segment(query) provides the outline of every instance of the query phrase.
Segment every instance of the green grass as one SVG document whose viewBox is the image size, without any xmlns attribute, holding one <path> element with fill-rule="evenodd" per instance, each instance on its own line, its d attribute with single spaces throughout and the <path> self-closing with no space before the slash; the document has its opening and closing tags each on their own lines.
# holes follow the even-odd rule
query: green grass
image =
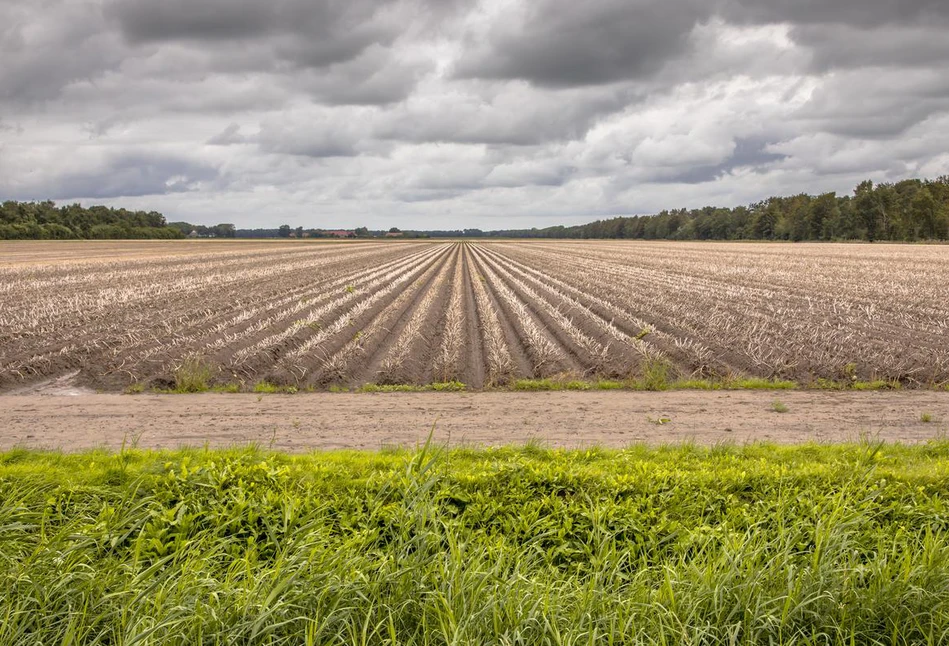
<svg viewBox="0 0 949 646">
<path fill-rule="evenodd" d="M 658 363 L 647 368 L 642 377 L 626 379 L 575 379 L 563 378 L 517 379 L 493 389 L 520 391 L 611 390 L 658 391 L 669 390 L 793 390 L 797 389 L 836 390 L 896 390 L 903 387 L 899 382 L 879 380 L 869 381 L 840 381 L 821 379 L 803 384 L 791 380 L 756 378 L 669 379 L 668 366 Z M 175 386 L 168 389 L 151 389 L 151 392 L 170 394 L 210 392 L 239 393 L 248 391 L 244 383 L 210 384 L 211 371 L 198 360 L 189 360 L 175 375 Z M 456 381 L 421 384 L 379 384 L 371 383 L 351 388 L 345 385 L 333 384 L 326 389 L 330 392 L 356 392 L 379 393 L 402 392 L 453 392 L 470 390 L 466 384 Z M 267 394 L 274 393 L 317 392 L 313 387 L 300 388 L 290 385 L 279 385 L 262 381 L 254 384 L 251 392 Z M 125 390 L 128 395 L 147 391 L 143 383 L 134 383 Z M 941 390 L 943 386 L 932 384 L 931 388 Z"/>
<path fill-rule="evenodd" d="M 368 383 L 358 388 L 355 392 L 372 393 L 414 392 L 420 392 L 426 389 L 424 387 L 410 384 L 382 384 Z"/>
<path fill-rule="evenodd" d="M 449 381 L 445 382 L 435 382 L 431 384 L 431 389 L 438 392 L 455 392 L 464 391 L 468 388 L 463 382 L 455 381 Z"/>
<path fill-rule="evenodd" d="M 576 391 L 597 390 L 615 390 L 627 387 L 625 382 L 610 380 L 561 380 L 549 378 L 545 379 L 523 379 L 513 380 L 508 389 L 516 391 L 551 391 L 572 390 Z"/>
<path fill-rule="evenodd" d="M 285 394 L 293 394 L 298 392 L 298 388 L 294 386 L 281 385 L 273 384 L 265 381 L 261 381 L 256 383 L 253 389 L 253 393 L 266 394 L 282 393 Z"/>
<path fill-rule="evenodd" d="M 898 390 L 902 388 L 902 384 L 898 381 L 878 380 L 860 381 L 862 380 L 843 380 L 839 381 L 820 378 L 807 386 L 814 389 L 829 390 L 856 390 L 860 391 L 881 390 Z"/>
<path fill-rule="evenodd" d="M 850 387 L 855 390 L 898 390 L 902 388 L 902 385 L 897 381 L 874 380 L 870 381 L 856 381 Z"/>
<path fill-rule="evenodd" d="M 637 383 L 641 386 L 643 390 L 656 391 L 666 390 L 669 386 L 669 375 L 672 369 L 669 363 L 663 360 L 656 359 L 645 361 L 642 367 L 642 374 L 641 378 Z"/>
<path fill-rule="evenodd" d="M 675 390 L 684 390 L 688 389 L 701 390 L 791 390 L 800 388 L 799 384 L 795 381 L 758 378 L 742 378 L 740 379 L 703 379 L 699 380 L 691 379 L 675 381 L 669 387 Z"/>
<path fill-rule="evenodd" d="M 211 367 L 199 357 L 193 356 L 185 359 L 174 371 L 174 385 L 173 392 L 180 393 L 197 393 L 209 390 L 209 384 L 213 374 Z"/>
<path fill-rule="evenodd" d="M 921 445 L 693 446 L 565 451 L 542 447 L 333 453 L 290 456 L 254 450 L 56 454 L 14 450 L 0 455 L 0 644 L 518 644 L 942 644 L 949 627 L 949 441 Z"/>
<path fill-rule="evenodd" d="M 800 388 L 796 382 L 787 380 L 758 378 L 740 378 L 726 381 L 728 388 L 735 389 L 779 390 L 788 390 Z"/>
<path fill-rule="evenodd" d="M 692 379 L 669 381 L 655 372 L 651 378 L 616 380 L 599 379 L 595 380 L 568 380 L 551 378 L 541 379 L 519 379 L 512 381 L 507 388 L 516 391 L 605 390 L 719 390 L 727 389 L 786 390 L 800 388 L 796 382 L 783 380 L 771 380 L 759 378 L 714 380 L 710 379 Z"/>
<path fill-rule="evenodd" d="M 782 402 L 778 400 L 774 400 L 771 404 L 771 410 L 778 413 L 785 413 L 789 411 L 789 407 Z"/>
<path fill-rule="evenodd" d="M 463 391 L 467 388 L 466 384 L 456 381 L 450 381 L 448 382 L 437 382 L 426 385 L 400 384 L 366 384 L 356 389 L 356 392 L 373 393 L 414 392 L 425 392 L 429 391 L 448 392 L 454 392 Z M 340 390 L 339 392 L 349 392 Z"/>
<path fill-rule="evenodd" d="M 223 393 L 237 393 L 242 392 L 243 388 L 241 383 L 228 383 L 219 385 L 215 385 L 210 388 L 210 392 Z"/>
</svg>

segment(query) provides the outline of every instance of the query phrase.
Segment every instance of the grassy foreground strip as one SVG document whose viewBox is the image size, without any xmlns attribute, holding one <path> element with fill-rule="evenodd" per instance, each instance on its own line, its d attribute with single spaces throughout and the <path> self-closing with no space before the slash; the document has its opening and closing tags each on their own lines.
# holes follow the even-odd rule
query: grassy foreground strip
<svg viewBox="0 0 949 646">
<path fill-rule="evenodd" d="M 918 445 L 635 447 L 622 451 L 522 448 L 320 453 L 295 457 L 253 449 L 61 454 L 19 450 L 0 454 L 0 644 L 946 644 L 949 635 L 949 441 Z"/>
</svg>

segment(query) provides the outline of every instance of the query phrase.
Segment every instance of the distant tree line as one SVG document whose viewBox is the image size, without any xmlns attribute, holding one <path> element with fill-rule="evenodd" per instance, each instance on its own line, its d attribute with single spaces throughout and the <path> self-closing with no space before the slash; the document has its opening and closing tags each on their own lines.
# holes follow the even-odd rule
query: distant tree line
<svg viewBox="0 0 949 646">
<path fill-rule="evenodd" d="M 397 236 L 403 238 L 431 238 L 430 232 L 420 231 L 403 231 L 396 227 L 392 227 L 387 230 L 370 230 L 366 227 L 357 227 L 353 229 L 337 229 L 305 228 L 301 226 L 294 228 L 287 224 L 284 224 L 275 229 L 262 228 L 250 229 L 237 229 L 235 235 L 239 238 L 330 238 L 334 239 L 345 238 L 376 238 Z"/>
<path fill-rule="evenodd" d="M 186 237 L 184 232 L 167 224 L 163 215 L 157 212 L 131 211 L 101 206 L 84 207 L 78 204 L 57 207 L 53 201 L 35 202 L 4 201 L 0 206 L 0 239 L 140 239 L 157 238 L 170 239 Z"/>
<path fill-rule="evenodd" d="M 210 226 L 200 225 L 195 225 L 185 222 L 171 222 L 167 226 L 179 230 L 184 236 L 201 237 L 230 238 L 236 237 L 236 229 L 233 224 L 225 223 Z"/>
<path fill-rule="evenodd" d="M 493 235 L 493 232 L 484 232 L 483 230 L 475 228 L 470 228 L 468 229 L 444 230 L 429 230 L 419 233 L 423 233 L 433 238 L 452 238 L 463 237 L 467 238 L 480 237 L 484 237 L 488 235 Z"/>
<path fill-rule="evenodd" d="M 402 231 L 395 227 L 385 231 L 360 227 L 350 230 L 306 229 L 285 224 L 276 228 L 236 229 L 233 224 L 195 225 L 184 222 L 166 223 L 163 214 L 98 206 L 84 207 L 78 204 L 58 207 L 52 202 L 4 202 L 0 206 L 0 239 L 111 239 L 209 237 L 237 238 L 342 237 L 369 238 L 397 235 L 404 238 L 483 237 L 544 238 L 610 238 L 692 240 L 837 240 L 896 241 L 949 240 L 949 175 L 933 180 L 911 179 L 893 183 L 860 182 L 851 195 L 839 196 L 832 192 L 816 196 L 802 194 L 789 197 L 772 197 L 748 206 L 666 210 L 657 214 L 614 218 L 573 226 L 487 231 L 477 229 Z"/>
<path fill-rule="evenodd" d="M 815 196 L 803 194 L 790 197 L 773 197 L 750 205 L 733 208 L 707 207 L 696 209 L 665 210 L 655 215 L 619 217 L 576 226 L 555 226 L 541 229 L 492 231 L 486 235 L 500 237 L 557 238 L 613 238 L 691 240 L 781 240 L 798 241 L 821 240 L 912 241 L 949 239 L 949 175 L 933 180 L 908 180 L 874 185 L 872 181 L 860 182 L 852 195 L 838 196 L 833 192 Z"/>
</svg>

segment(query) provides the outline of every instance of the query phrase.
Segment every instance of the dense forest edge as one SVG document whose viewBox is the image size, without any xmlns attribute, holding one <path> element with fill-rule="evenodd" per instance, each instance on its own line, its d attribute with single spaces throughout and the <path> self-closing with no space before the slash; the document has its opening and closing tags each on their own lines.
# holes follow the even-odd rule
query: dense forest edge
<svg viewBox="0 0 949 646">
<path fill-rule="evenodd" d="M 484 231 L 477 229 L 403 231 L 395 227 L 383 232 L 365 228 L 343 229 L 292 228 L 285 224 L 277 228 L 241 229 L 226 223 L 210 226 L 168 221 L 158 212 L 131 211 L 102 206 L 84 207 L 78 204 L 57 207 L 53 201 L 35 202 L 4 201 L 0 206 L 0 239 L 127 239 L 204 237 L 245 238 L 357 238 L 387 237 L 412 238 L 476 237 L 614 239 L 831 241 L 837 240 L 896 241 L 949 240 L 949 175 L 932 180 L 910 179 L 894 183 L 860 182 L 849 196 L 830 192 L 815 196 L 802 194 L 786 197 L 772 197 L 746 206 L 664 210 L 657 214 L 617 217 L 574 226 Z"/>
</svg>

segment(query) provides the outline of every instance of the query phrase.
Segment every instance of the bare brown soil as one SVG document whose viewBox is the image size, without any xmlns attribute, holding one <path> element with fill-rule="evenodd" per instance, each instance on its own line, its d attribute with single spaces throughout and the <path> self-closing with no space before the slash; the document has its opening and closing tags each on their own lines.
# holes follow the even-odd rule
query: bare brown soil
<svg viewBox="0 0 949 646">
<path fill-rule="evenodd" d="M 243 251 L 266 250 L 294 245 L 323 245 L 360 244 L 360 240 L 313 239 L 294 241 L 280 239 L 254 240 L 232 239 L 200 239 L 196 240 L 68 240 L 62 241 L 6 240 L 0 241 L 0 265 L 37 264 L 68 262 L 147 258 L 161 258 L 171 256 L 182 256 L 239 249 Z"/>
<path fill-rule="evenodd" d="M 24 447 L 74 451 L 98 447 L 115 449 L 127 444 L 149 449 L 188 446 L 221 447 L 250 444 L 291 452 L 345 448 L 373 450 L 393 446 L 414 446 L 425 441 L 433 426 L 435 441 L 456 446 L 518 444 L 534 441 L 557 447 L 605 446 L 618 448 L 633 443 L 693 442 L 703 445 L 760 441 L 787 443 L 858 441 L 865 438 L 911 443 L 946 437 L 949 430 L 949 393 L 926 391 L 900 392 L 755 391 L 579 392 L 518 392 L 258 395 L 248 394 L 151 395 L 86 394 L 52 386 L 44 392 L 68 396 L 34 394 L 0 396 L 0 450 Z M 783 414 L 772 410 L 777 399 L 788 408 Z M 921 421 L 926 412 L 932 421 Z"/>
<path fill-rule="evenodd" d="M 948 247 L 570 241 L 480 242 L 120 241 L 0 243 L 0 393 L 54 381 L 105 392 L 173 388 L 197 373 L 204 385 L 231 385 L 250 392 L 261 381 L 300 389 L 460 380 L 471 390 L 524 378 L 589 379 L 731 379 L 747 377 L 789 379 L 805 385 L 819 382 L 896 381 L 908 389 L 942 387 L 949 383 L 949 254 Z"/>
</svg>

